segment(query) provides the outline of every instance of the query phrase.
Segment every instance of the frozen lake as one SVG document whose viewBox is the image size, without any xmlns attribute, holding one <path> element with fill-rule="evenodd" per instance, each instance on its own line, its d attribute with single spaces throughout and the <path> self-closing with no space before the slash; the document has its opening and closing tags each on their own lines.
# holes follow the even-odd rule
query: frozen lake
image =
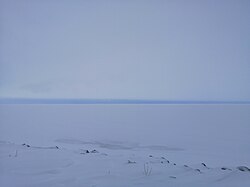
<svg viewBox="0 0 250 187">
<path fill-rule="evenodd" d="M 211 159 L 211 164 L 223 163 L 228 164 L 250 164 L 250 149 L 249 145 L 250 139 L 249 135 L 250 129 L 250 105 L 145 105 L 104 105 L 0 105 L 0 140 L 18 143 L 28 143 L 38 145 L 51 145 L 55 140 L 62 139 L 71 139 L 84 141 L 125 142 L 132 144 L 165 146 L 189 151 L 198 151 L 196 156 L 187 157 L 187 161 L 192 162 L 196 159 L 204 159 L 206 156 L 208 163 Z M 224 157 L 226 152 L 228 156 L 225 158 L 217 160 L 211 157 Z"/>
</svg>

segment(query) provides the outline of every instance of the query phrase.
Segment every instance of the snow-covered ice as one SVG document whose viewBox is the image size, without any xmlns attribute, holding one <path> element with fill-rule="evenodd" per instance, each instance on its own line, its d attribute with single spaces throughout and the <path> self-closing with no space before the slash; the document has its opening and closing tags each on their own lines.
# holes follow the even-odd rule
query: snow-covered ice
<svg viewBox="0 0 250 187">
<path fill-rule="evenodd" d="M 250 186 L 250 149 L 249 145 L 250 117 L 250 105 L 245 105 L 0 105 L 0 186 L 9 187 L 49 186 L 96 187 L 110 187 L 155 186 L 159 187 L 174 186 L 210 186 L 228 186 Z"/>
</svg>

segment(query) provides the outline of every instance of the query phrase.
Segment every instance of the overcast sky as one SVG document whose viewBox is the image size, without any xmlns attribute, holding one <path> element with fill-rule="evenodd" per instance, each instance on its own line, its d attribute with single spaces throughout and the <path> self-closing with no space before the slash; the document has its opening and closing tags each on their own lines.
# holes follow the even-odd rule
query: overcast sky
<svg viewBox="0 0 250 187">
<path fill-rule="evenodd" d="M 227 100 L 250 101 L 250 0 L 206 0 L 189 1 L 183 0 L 153 0 L 149 1 L 131 0 L 126 1 L 112 0 L 87 1 L 37 0 L 0 0 L 0 97 L 55 98 L 144 99 L 179 100 Z"/>
</svg>

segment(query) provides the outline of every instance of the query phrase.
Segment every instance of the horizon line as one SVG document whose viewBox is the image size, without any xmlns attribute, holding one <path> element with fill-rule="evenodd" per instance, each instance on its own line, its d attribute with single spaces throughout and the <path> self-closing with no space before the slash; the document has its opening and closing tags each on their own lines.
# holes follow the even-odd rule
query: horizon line
<svg viewBox="0 0 250 187">
<path fill-rule="evenodd" d="M 167 100 L 147 99 L 86 99 L 58 98 L 0 98 L 0 104 L 250 104 L 250 101 L 240 101 L 234 100 L 230 101 L 226 100 L 174 100 Z"/>
</svg>

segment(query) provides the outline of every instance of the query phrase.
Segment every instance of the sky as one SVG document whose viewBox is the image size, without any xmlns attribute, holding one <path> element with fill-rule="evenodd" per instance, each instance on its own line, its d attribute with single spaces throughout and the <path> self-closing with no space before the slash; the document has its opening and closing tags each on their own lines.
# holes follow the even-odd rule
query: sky
<svg viewBox="0 0 250 187">
<path fill-rule="evenodd" d="M 250 101 L 250 0 L 192 0 L 188 1 L 182 0 L 133 0 L 124 1 L 114 0 L 73 1 L 61 0 L 0 0 L 0 98 L 29 98 L 120 99 L 180 100 L 223 101 Z"/>
</svg>

